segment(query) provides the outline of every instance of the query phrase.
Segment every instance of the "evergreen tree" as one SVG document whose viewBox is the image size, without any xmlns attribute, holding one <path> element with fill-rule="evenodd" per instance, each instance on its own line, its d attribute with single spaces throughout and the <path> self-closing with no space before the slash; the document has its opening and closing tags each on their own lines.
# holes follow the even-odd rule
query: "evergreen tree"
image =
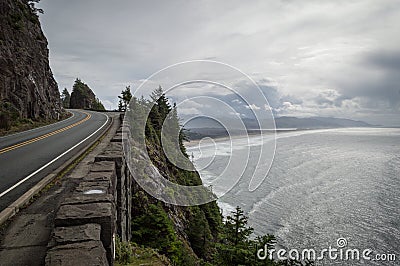
<svg viewBox="0 0 400 266">
<path fill-rule="evenodd" d="M 182 243 L 178 240 L 171 221 L 163 208 L 161 203 L 156 204 L 149 204 L 147 209 L 141 214 L 135 217 L 132 221 L 132 227 L 139 229 L 132 232 L 132 237 L 135 242 L 139 244 L 148 246 L 157 249 L 162 253 L 170 257 L 173 262 L 179 263 L 181 259 L 181 253 Z"/>
<path fill-rule="evenodd" d="M 118 111 L 122 112 L 124 109 L 124 107 L 122 99 L 120 99 L 118 103 Z"/>
<path fill-rule="evenodd" d="M 253 228 L 247 226 L 248 221 L 248 217 L 245 216 L 243 211 L 238 205 L 235 210 L 235 211 L 232 212 L 232 216 L 227 216 L 227 218 L 225 224 L 225 228 L 227 236 L 227 240 L 232 244 L 235 246 L 239 245 L 241 243 L 245 242 L 252 233 L 253 232 Z"/>
<path fill-rule="evenodd" d="M 243 210 L 238 206 L 232 213 L 232 215 L 228 216 L 224 224 L 224 232 L 223 241 L 217 246 L 218 250 L 218 254 L 216 259 L 218 264 L 225 265 L 250 265 L 251 261 L 254 261 L 254 250 L 251 248 L 253 243 L 249 240 L 249 236 L 253 233 L 253 228 L 247 226 L 248 218 L 244 214 Z"/>
<path fill-rule="evenodd" d="M 210 241 L 212 237 L 208 223 L 204 214 L 199 207 L 195 206 L 197 207 L 192 207 L 192 213 L 190 218 L 189 229 L 187 233 L 190 241 L 192 244 L 192 248 L 195 253 L 200 257 L 204 259 L 210 259 L 210 254 L 208 252 L 211 241 Z"/>
<path fill-rule="evenodd" d="M 130 90 L 130 86 L 128 86 L 121 92 L 121 96 L 118 96 L 119 100 L 118 110 L 121 112 L 125 112 L 126 111 L 130 101 L 131 101 L 132 95 Z"/>
<path fill-rule="evenodd" d="M 93 109 L 99 111 L 104 111 L 106 110 L 104 106 L 98 98 L 96 98 L 94 103 L 93 104 L 92 110 Z"/>
<path fill-rule="evenodd" d="M 173 129 L 174 131 L 179 132 L 179 147 L 183 154 L 186 154 L 186 149 L 183 143 L 185 142 L 183 141 L 188 141 L 188 138 L 186 134 L 185 133 L 185 129 L 183 128 L 181 128 L 181 123 L 180 125 L 179 118 L 176 103 L 174 103 L 171 112 L 171 117 Z"/>
<path fill-rule="evenodd" d="M 71 97 L 67 89 L 68 88 L 64 88 L 63 92 L 62 90 L 61 98 L 62 104 L 64 108 L 69 108 L 70 106 L 70 99 Z"/>
<path fill-rule="evenodd" d="M 165 98 L 165 94 L 160 84 L 159 87 L 152 92 L 150 96 L 151 99 L 153 103 L 156 103 L 158 100 L 159 99 L 164 96 Z"/>
<path fill-rule="evenodd" d="M 164 121 L 171 110 L 171 107 L 169 103 L 161 86 L 160 85 L 157 89 L 152 92 L 151 96 L 152 102 L 150 103 L 154 104 L 150 112 L 149 116 L 150 120 L 153 125 L 154 129 L 158 132 L 159 132 L 159 136 L 161 136 L 161 131 Z"/>
</svg>

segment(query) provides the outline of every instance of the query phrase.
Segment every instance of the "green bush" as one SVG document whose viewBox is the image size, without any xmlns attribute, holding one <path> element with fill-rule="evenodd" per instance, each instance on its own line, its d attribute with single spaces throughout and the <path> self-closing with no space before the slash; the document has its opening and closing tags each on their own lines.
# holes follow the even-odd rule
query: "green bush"
<svg viewBox="0 0 400 266">
<path fill-rule="evenodd" d="M 131 263 L 133 261 L 133 257 L 132 244 L 128 242 L 122 242 L 119 237 L 117 237 L 115 243 L 115 249 L 116 253 L 115 258 L 116 261 L 121 264 L 124 265 Z"/>
<path fill-rule="evenodd" d="M 138 244 L 147 246 L 156 249 L 161 253 L 169 257 L 173 262 L 178 263 L 182 258 L 182 243 L 178 239 L 171 221 L 160 203 L 158 205 L 150 204 L 145 212 L 132 220 L 132 240 Z"/>
</svg>

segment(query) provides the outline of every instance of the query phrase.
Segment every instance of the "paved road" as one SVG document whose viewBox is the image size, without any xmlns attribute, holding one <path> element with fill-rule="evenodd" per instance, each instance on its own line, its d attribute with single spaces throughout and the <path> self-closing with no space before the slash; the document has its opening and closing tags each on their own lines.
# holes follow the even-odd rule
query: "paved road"
<svg viewBox="0 0 400 266">
<path fill-rule="evenodd" d="M 106 125 L 109 121 L 108 116 L 102 113 L 88 111 L 74 110 L 70 111 L 74 114 L 71 118 L 48 126 L 39 128 L 0 138 L 0 211 L 5 208 L 17 199 L 44 177 L 55 170 L 79 151 L 83 147 L 99 135 L 106 129 Z"/>
</svg>

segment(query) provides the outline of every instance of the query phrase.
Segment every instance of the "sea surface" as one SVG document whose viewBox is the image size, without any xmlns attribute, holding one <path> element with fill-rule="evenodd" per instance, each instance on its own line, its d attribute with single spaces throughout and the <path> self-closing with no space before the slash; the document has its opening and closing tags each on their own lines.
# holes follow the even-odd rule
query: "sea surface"
<svg viewBox="0 0 400 266">
<path fill-rule="evenodd" d="M 278 133 L 276 137 L 276 149 L 274 159 L 267 177 L 255 191 L 249 191 L 249 183 L 253 173 L 246 170 L 241 178 L 228 193 L 223 194 L 233 183 L 223 178 L 219 183 L 218 176 L 228 171 L 234 180 L 242 172 L 243 164 L 236 160 L 248 161 L 248 165 L 259 170 L 258 175 L 268 172 L 269 163 L 257 162 L 257 158 L 247 157 L 243 150 L 249 147 L 254 151 L 263 147 L 267 149 L 273 149 L 273 136 L 269 135 L 263 138 L 252 136 L 235 139 L 235 145 L 229 140 L 203 141 L 188 148 L 188 153 L 193 155 L 195 163 L 205 184 L 210 185 L 217 195 L 225 194 L 218 201 L 224 215 L 228 215 L 236 206 L 240 206 L 249 217 L 249 225 L 253 227 L 255 235 L 272 234 L 278 238 L 278 248 L 303 250 L 312 248 L 316 250 L 317 256 L 322 249 L 337 248 L 337 239 L 344 238 L 347 243 L 342 249 L 359 249 L 361 258 L 364 249 L 372 249 L 370 257 L 374 259 L 376 254 L 395 254 L 396 262 L 382 262 L 356 259 L 348 261 L 327 259 L 326 253 L 323 261 L 317 261 L 317 265 L 400 265 L 400 129 L 380 128 L 346 128 L 342 129 L 314 130 Z"/>
</svg>

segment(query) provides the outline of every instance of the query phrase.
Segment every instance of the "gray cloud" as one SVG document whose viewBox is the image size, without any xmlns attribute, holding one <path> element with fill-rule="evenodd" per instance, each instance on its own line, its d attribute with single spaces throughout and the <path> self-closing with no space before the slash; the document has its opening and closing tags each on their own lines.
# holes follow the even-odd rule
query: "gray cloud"
<svg viewBox="0 0 400 266">
<path fill-rule="evenodd" d="M 94 89 L 100 98 L 115 107 L 117 103 L 116 97 L 125 86 L 131 84 L 133 90 L 151 74 L 171 64 L 192 59 L 211 59 L 227 63 L 239 68 L 257 81 L 276 115 L 325 115 L 368 120 L 373 123 L 400 125 L 400 95 L 399 91 L 400 39 L 397 26 L 400 22 L 400 2 L 388 0 L 328 1 L 254 1 L 250 4 L 242 1 L 140 1 L 124 0 L 113 2 L 102 0 L 42 0 L 40 4 L 45 11 L 41 18 L 44 30 L 49 42 L 52 68 L 60 88 L 71 88 L 74 78 L 79 76 Z M 237 112 L 247 112 L 245 105 L 237 104 Z M 225 102 L 235 99 L 219 95 Z"/>
<path fill-rule="evenodd" d="M 379 50 L 373 52 L 367 53 L 362 57 L 359 62 L 355 65 L 358 69 L 345 78 L 339 78 L 337 84 L 338 89 L 341 94 L 340 99 L 358 99 L 361 107 L 366 109 L 365 112 L 372 111 L 369 109 L 376 109 L 375 112 L 399 113 L 400 107 L 400 74 L 400 51 L 395 51 Z"/>
<path fill-rule="evenodd" d="M 368 64 L 375 67 L 379 68 L 384 71 L 394 71 L 398 73 L 400 72 L 400 50 L 395 50 L 393 51 L 376 51 L 370 54 L 364 59 L 364 63 Z"/>
</svg>

